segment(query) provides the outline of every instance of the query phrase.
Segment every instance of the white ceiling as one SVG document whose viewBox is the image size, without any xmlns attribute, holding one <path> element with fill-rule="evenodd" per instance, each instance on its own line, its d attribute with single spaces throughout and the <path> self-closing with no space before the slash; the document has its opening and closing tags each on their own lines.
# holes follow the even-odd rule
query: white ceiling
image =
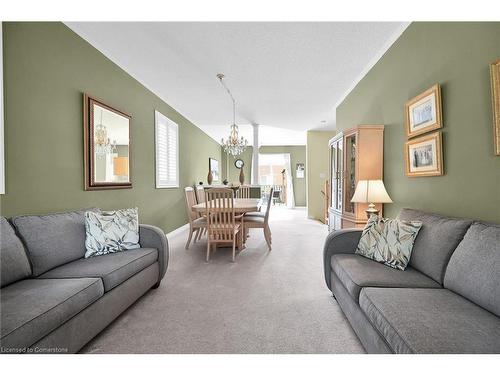
<svg viewBox="0 0 500 375">
<path fill-rule="evenodd" d="M 387 22 L 312 22 L 307 23 L 289 22 L 226 23 L 218 22 L 68 22 L 68 26 L 174 108 L 216 140 L 227 136 L 232 118 L 231 100 L 216 78 L 216 73 L 224 73 L 226 85 L 230 88 L 237 102 L 237 122 L 243 135 L 251 141 L 251 123 L 260 124 L 261 145 L 305 144 L 305 130 L 330 130 L 335 128 L 335 107 L 383 54 L 404 30 L 409 23 Z"/>
</svg>

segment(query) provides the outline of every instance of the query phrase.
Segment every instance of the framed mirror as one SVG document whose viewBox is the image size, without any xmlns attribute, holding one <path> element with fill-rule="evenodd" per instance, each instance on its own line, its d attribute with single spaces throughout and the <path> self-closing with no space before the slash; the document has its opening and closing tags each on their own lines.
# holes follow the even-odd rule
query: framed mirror
<svg viewBox="0 0 500 375">
<path fill-rule="evenodd" d="M 84 148 L 85 190 L 119 189 L 132 188 L 130 157 L 130 128 L 131 116 L 121 111 L 111 107 L 96 99 L 84 94 Z"/>
</svg>

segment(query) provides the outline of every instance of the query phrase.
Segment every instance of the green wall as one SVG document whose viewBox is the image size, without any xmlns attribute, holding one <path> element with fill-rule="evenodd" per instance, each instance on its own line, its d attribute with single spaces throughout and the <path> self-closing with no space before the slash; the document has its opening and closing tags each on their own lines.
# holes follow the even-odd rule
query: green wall
<svg viewBox="0 0 500 375">
<path fill-rule="evenodd" d="M 395 216 L 402 207 L 409 207 L 449 215 L 474 218 L 500 223 L 500 156 L 494 156 L 489 64 L 500 57 L 500 23 L 413 23 L 360 82 L 337 109 L 337 128 L 342 129 L 365 123 L 385 124 L 384 147 L 384 179 L 386 187 L 394 203 L 385 205 L 384 212 L 389 217 Z M 403 147 L 406 140 L 404 129 L 404 103 L 436 83 L 441 84 L 444 128 L 443 132 L 444 176 L 410 178 L 405 176 Z"/>
<path fill-rule="evenodd" d="M 259 149 L 259 153 L 263 154 L 284 153 L 290 153 L 290 158 L 292 173 L 292 178 L 294 189 L 295 206 L 306 206 L 306 183 L 307 169 L 308 167 L 306 163 L 306 146 L 261 146 Z M 300 179 L 296 177 L 296 163 L 304 163 L 306 171 L 304 178 Z"/>
<path fill-rule="evenodd" d="M 141 222 L 157 225 L 167 232 L 187 223 L 182 187 L 206 180 L 209 156 L 221 160 L 221 149 L 218 144 L 72 31 L 61 23 L 3 23 L 6 173 L 6 194 L 0 197 L 2 215 L 35 214 L 97 206 L 103 209 L 113 209 L 138 206 Z M 83 91 L 132 115 L 131 134 L 131 161 L 133 190 L 83 191 L 83 134 L 82 95 Z M 180 125 L 180 189 L 155 189 L 154 142 L 154 112 L 155 108 Z"/>
<path fill-rule="evenodd" d="M 323 195 L 325 180 L 328 180 L 329 158 L 329 152 L 328 141 L 335 136 L 336 131 L 307 131 L 307 165 L 306 169 L 307 181 L 307 203 L 308 217 L 324 222 L 324 193 Z"/>
</svg>

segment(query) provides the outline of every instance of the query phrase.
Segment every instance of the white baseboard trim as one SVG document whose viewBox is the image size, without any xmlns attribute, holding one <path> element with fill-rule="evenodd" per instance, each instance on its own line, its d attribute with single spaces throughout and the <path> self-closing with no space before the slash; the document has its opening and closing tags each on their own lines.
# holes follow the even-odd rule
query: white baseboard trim
<svg viewBox="0 0 500 375">
<path fill-rule="evenodd" d="M 171 237 L 175 235 L 188 228 L 189 227 L 189 223 L 186 224 L 170 232 L 166 233 L 167 238 Z"/>
</svg>

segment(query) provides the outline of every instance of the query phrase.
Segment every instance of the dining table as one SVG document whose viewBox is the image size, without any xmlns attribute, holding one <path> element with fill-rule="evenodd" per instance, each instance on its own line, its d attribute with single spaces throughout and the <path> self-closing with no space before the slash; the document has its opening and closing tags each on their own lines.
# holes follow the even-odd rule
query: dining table
<svg viewBox="0 0 500 375">
<path fill-rule="evenodd" d="M 260 211 L 262 204 L 261 199 L 253 198 L 234 198 L 234 210 L 236 215 L 244 214 L 250 212 L 255 212 Z M 199 213 L 205 213 L 207 208 L 206 201 L 192 206 L 192 211 Z"/>
<path fill-rule="evenodd" d="M 235 215 L 243 215 L 250 212 L 257 212 L 261 210 L 262 203 L 262 199 L 252 198 L 234 198 L 233 203 Z M 207 207 L 206 202 L 202 202 L 192 206 L 192 210 L 197 213 L 202 214 L 206 212 Z M 243 243 L 245 243 L 248 232 L 247 233 L 246 229 L 243 238 Z M 243 248 L 238 250 L 242 250 L 246 247 L 243 244 Z"/>
</svg>

